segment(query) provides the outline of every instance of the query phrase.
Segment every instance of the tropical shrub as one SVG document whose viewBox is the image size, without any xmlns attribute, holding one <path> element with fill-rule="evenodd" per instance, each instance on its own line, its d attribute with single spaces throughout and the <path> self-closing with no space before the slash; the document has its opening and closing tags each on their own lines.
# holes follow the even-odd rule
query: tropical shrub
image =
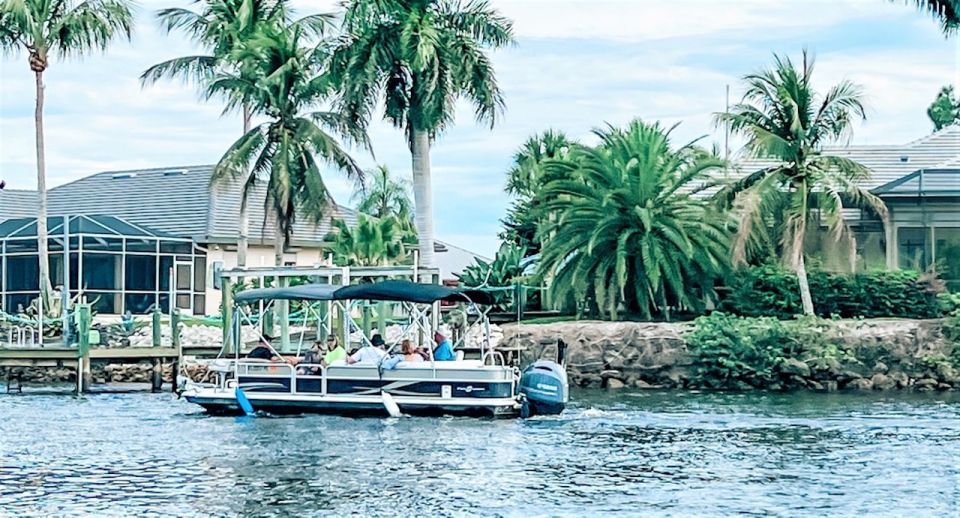
<svg viewBox="0 0 960 518">
<path fill-rule="evenodd" d="M 689 350 L 694 356 L 695 367 L 692 385 L 706 388 L 725 389 L 768 388 L 772 389 L 787 388 L 796 381 L 783 367 L 789 360 L 801 361 L 812 367 L 851 360 L 848 353 L 829 341 L 826 331 L 827 323 L 815 317 L 805 317 L 790 321 L 782 321 L 771 317 L 747 318 L 717 312 L 694 320 L 694 329 L 685 337 Z"/>
<path fill-rule="evenodd" d="M 341 220 L 333 220 L 334 229 L 327 238 L 332 243 L 329 250 L 333 255 L 335 264 L 350 266 L 379 266 L 403 263 L 409 261 L 408 246 L 413 247 L 416 243 L 415 239 L 410 245 L 409 235 L 403 231 L 404 227 L 396 217 L 377 218 L 363 213 L 357 213 L 357 226 L 351 227 Z"/>
<path fill-rule="evenodd" d="M 935 318 L 942 314 L 942 304 L 937 283 L 914 271 L 877 271 L 853 274 L 831 273 L 813 269 L 809 274 L 810 287 L 817 313 L 821 317 L 864 318 L 891 317 L 914 318 Z M 799 294 L 796 289 L 796 274 L 778 265 L 767 264 L 762 266 L 742 269 L 730 277 L 730 292 L 720 303 L 720 310 L 742 316 L 758 317 L 764 316 L 787 320 L 802 312 Z"/>
<path fill-rule="evenodd" d="M 510 243 L 502 243 L 493 261 L 489 262 L 476 258 L 474 264 L 467 266 L 461 274 L 457 275 L 459 281 L 464 287 L 479 288 L 506 288 L 524 284 L 528 281 L 528 277 L 525 273 L 531 263 L 531 259 L 525 257 L 526 253 L 525 249 Z M 510 291 L 504 290 L 498 290 L 493 292 L 495 300 L 495 309 L 504 310 L 510 307 L 513 303 L 514 294 Z M 528 304 L 533 301 L 527 300 L 519 303 Z"/>
<path fill-rule="evenodd" d="M 723 166 L 723 162 L 690 143 L 674 150 L 670 144 L 671 129 L 637 120 L 622 129 L 612 127 L 595 131 L 601 142 L 595 147 L 575 146 L 564 159 L 548 160 L 543 169 L 553 178 L 538 192 L 536 200 L 543 211 L 556 216 L 541 231 L 551 236 L 543 245 L 538 274 L 549 281 L 550 290 L 556 299 L 588 300 L 601 313 L 615 319 L 624 311 L 650 318 L 653 313 L 669 316 L 670 308 L 702 310 L 705 300 L 713 296 L 714 281 L 724 274 L 728 260 L 728 218 L 692 194 L 707 182 L 710 172 Z"/>
</svg>

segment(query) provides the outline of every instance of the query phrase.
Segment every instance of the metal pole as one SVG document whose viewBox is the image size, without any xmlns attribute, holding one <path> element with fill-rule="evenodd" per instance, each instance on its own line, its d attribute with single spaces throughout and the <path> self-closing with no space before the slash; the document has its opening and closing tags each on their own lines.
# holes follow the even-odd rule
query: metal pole
<svg viewBox="0 0 960 518">
<path fill-rule="evenodd" d="M 63 230 L 64 242 L 63 265 L 62 312 L 62 318 L 64 346 L 69 346 L 71 342 L 70 327 L 70 253 L 69 227 L 70 217 L 64 216 Z"/>
</svg>

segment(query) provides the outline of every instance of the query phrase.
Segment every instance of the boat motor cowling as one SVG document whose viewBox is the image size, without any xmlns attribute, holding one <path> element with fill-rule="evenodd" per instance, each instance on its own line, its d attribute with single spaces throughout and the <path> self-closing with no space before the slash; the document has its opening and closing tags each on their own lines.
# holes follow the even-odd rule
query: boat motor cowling
<svg viewBox="0 0 960 518">
<path fill-rule="evenodd" d="M 547 360 L 538 360 L 526 368 L 521 375 L 520 384 L 520 392 L 523 396 L 521 411 L 521 417 L 528 417 L 534 415 L 555 415 L 561 413 L 569 399 L 569 388 L 567 374 L 563 366 L 559 363 Z M 558 347 L 563 350 L 564 344 L 559 342 Z"/>
</svg>

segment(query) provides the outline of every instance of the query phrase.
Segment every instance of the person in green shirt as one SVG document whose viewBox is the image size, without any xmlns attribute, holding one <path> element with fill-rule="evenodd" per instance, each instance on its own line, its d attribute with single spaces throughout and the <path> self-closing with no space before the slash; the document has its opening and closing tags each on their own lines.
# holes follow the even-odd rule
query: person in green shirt
<svg viewBox="0 0 960 518">
<path fill-rule="evenodd" d="M 345 360 L 347 356 L 345 349 L 339 344 L 339 341 L 336 336 L 331 335 L 327 339 L 327 351 L 323 358 L 322 363 L 325 367 L 338 360 Z"/>
</svg>

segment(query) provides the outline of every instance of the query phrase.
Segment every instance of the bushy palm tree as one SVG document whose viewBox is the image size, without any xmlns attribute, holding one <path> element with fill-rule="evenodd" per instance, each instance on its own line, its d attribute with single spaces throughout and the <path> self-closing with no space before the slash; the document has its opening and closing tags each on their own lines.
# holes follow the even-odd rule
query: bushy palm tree
<svg viewBox="0 0 960 518">
<path fill-rule="evenodd" d="M 789 58 L 776 56 L 774 68 L 743 77 L 747 87 L 742 101 L 716 117 L 717 124 L 729 124 L 730 130 L 746 137 L 745 151 L 748 155 L 775 161 L 775 165 L 755 171 L 720 191 L 719 198 L 736 206 L 740 221 L 733 247 L 734 263 L 745 261 L 751 238 L 768 233 L 770 216 L 779 216 L 774 228 L 778 230 L 783 260 L 797 272 L 804 314 L 813 315 L 814 311 L 807 278 L 804 244 L 809 231 L 818 229 L 823 222 L 837 241 L 846 236 L 853 247 L 854 242 L 843 216 L 843 207 L 867 207 L 886 219 L 886 208 L 878 198 L 859 185 L 869 177 L 869 169 L 855 161 L 823 152 L 823 146 L 849 137 L 854 120 L 865 118 L 861 88 L 847 80 L 837 84 L 821 96 L 812 87 L 813 59 L 804 51 L 802 65 L 798 69 Z"/>
<path fill-rule="evenodd" d="M 142 84 L 152 84 L 161 79 L 179 79 L 189 83 L 196 83 L 209 93 L 209 84 L 220 70 L 236 74 L 241 66 L 231 60 L 240 43 L 256 35 L 264 25 L 288 23 L 292 13 L 286 0 L 194 0 L 194 4 L 200 4 L 199 12 L 184 8 L 168 8 L 158 11 L 157 15 L 162 27 L 167 33 L 178 31 L 185 33 L 193 42 L 203 48 L 207 54 L 178 57 L 153 65 L 140 76 Z M 248 247 L 248 220 L 246 204 L 241 203 L 237 260 L 238 266 L 245 267 Z M 330 21 L 330 15 L 318 14 L 299 19 L 298 25 L 320 35 Z M 250 131 L 252 113 L 251 100 L 246 99 L 242 102 L 243 120 L 243 135 Z"/>
<path fill-rule="evenodd" d="M 223 94 L 228 100 L 228 109 L 249 102 L 254 112 L 268 119 L 245 134 L 228 149 L 215 168 L 213 175 L 214 181 L 240 180 L 244 182 L 242 203 L 246 203 L 250 190 L 261 181 L 266 183 L 265 213 L 276 217 L 275 248 L 277 265 L 282 265 L 283 251 L 289 243 L 299 208 L 317 224 L 322 220 L 329 203 L 329 195 L 321 173 L 327 164 L 351 177 L 362 177 L 362 172 L 351 156 L 341 146 L 333 134 L 367 145 L 365 133 L 340 114 L 317 109 L 332 96 L 331 84 L 322 72 L 328 56 L 325 46 L 305 45 L 310 32 L 295 22 L 263 27 L 231 53 L 230 59 L 240 64 L 238 73 L 219 72 L 209 86 L 210 94 Z"/>
<path fill-rule="evenodd" d="M 30 69 L 35 74 L 36 102 L 34 115 L 37 165 L 38 213 L 37 225 L 39 266 L 39 286 L 44 307 L 50 308 L 49 294 L 52 290 L 49 272 L 47 218 L 47 203 L 43 117 L 45 85 L 42 77 L 49 65 L 50 56 L 55 55 L 62 58 L 83 56 L 97 50 L 103 51 L 118 35 L 130 38 L 132 22 L 130 3 L 125 0 L 87 0 L 80 2 L 72 0 L 0 0 L 0 50 L 17 52 L 21 50 L 27 52 Z"/>
<path fill-rule="evenodd" d="M 412 215 L 412 201 L 409 194 L 410 190 L 409 183 L 406 179 L 394 177 L 386 165 L 379 165 L 375 168 L 367 171 L 362 181 L 358 181 L 351 200 L 356 203 L 357 211 L 379 218 L 384 218 L 390 216 L 409 219 Z"/>
<path fill-rule="evenodd" d="M 559 218 L 547 226 L 554 236 L 544 244 L 538 274 L 552 277 L 550 288 L 558 300 L 574 296 L 578 301 L 590 297 L 599 309 L 615 318 L 621 310 L 639 312 L 648 318 L 654 313 L 668 314 L 669 307 L 701 308 L 706 297 L 711 295 L 714 280 L 724 272 L 728 253 L 728 220 L 709 203 L 691 195 L 706 183 L 711 172 L 722 169 L 724 162 L 690 143 L 674 150 L 669 143 L 672 129 L 635 120 L 623 129 L 611 127 L 595 131 L 601 142 L 595 147 L 575 146 L 565 159 L 547 161 L 545 167 L 552 179 L 536 196 L 544 210 L 557 214 Z"/>
<path fill-rule="evenodd" d="M 562 132 L 554 130 L 548 130 L 540 134 L 534 135 L 526 141 L 514 155 L 513 164 L 508 172 L 507 192 L 513 195 L 531 197 L 535 195 L 540 186 L 546 183 L 544 171 L 544 164 L 547 160 L 565 158 L 575 143 Z"/>
<path fill-rule="evenodd" d="M 358 122 L 368 123 L 380 102 L 384 103 L 384 117 L 395 126 L 404 129 L 411 150 L 417 230 L 422 265 L 433 266 L 433 234 L 430 153 L 431 141 L 453 121 L 457 99 L 464 98 L 474 105 L 477 119 L 492 124 L 503 105 L 503 100 L 486 50 L 505 46 L 513 40 L 511 21 L 503 17 L 484 0 L 475 0 L 465 3 L 454 0 L 348 0 L 343 21 L 343 35 L 334 55 L 332 70 L 339 81 L 342 92 L 340 105 L 345 113 Z"/>
<path fill-rule="evenodd" d="M 341 220 L 334 220 L 334 229 L 327 238 L 332 244 L 329 250 L 333 255 L 335 264 L 353 266 L 381 266 L 400 263 L 407 259 L 407 246 L 404 242 L 404 233 L 400 221 L 393 215 L 380 218 L 359 212 L 356 226 L 351 228 Z"/>
<path fill-rule="evenodd" d="M 514 155 L 513 164 L 509 170 L 506 191 L 516 197 L 508 211 L 507 217 L 503 221 L 505 229 L 500 238 L 523 248 L 528 255 L 537 255 L 541 247 L 541 238 L 538 234 L 538 229 L 546 225 L 538 218 L 535 196 L 541 187 L 548 182 L 543 165 L 550 159 L 564 159 L 576 143 L 560 131 L 549 130 L 528 139 Z M 542 214 L 538 217 L 549 219 L 550 215 Z"/>
</svg>

